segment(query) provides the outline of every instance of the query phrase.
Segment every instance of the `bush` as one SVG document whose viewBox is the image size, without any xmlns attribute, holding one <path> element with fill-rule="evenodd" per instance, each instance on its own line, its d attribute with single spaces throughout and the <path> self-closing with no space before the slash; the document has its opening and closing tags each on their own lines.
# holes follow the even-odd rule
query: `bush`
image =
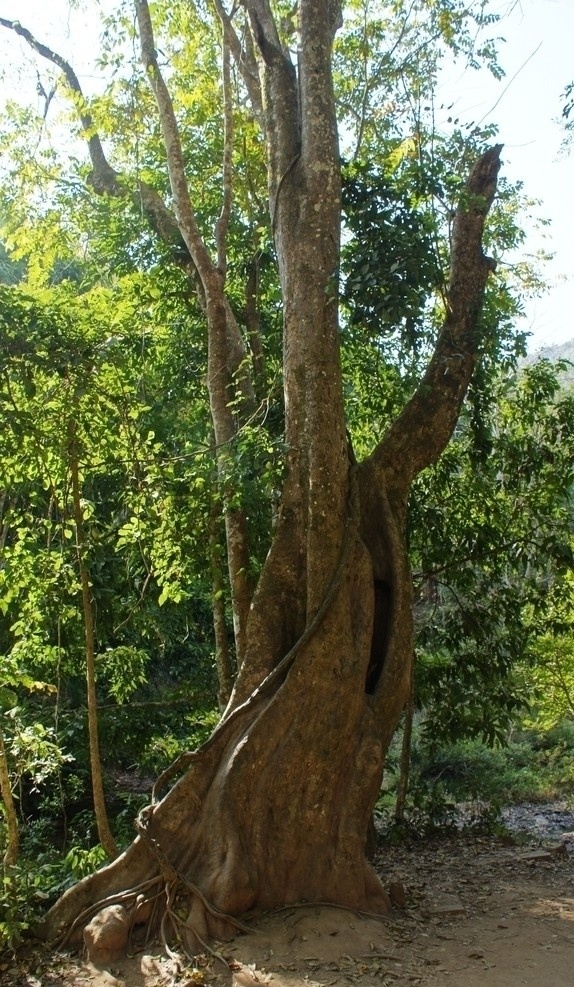
<svg viewBox="0 0 574 987">
<path fill-rule="evenodd" d="M 488 746 L 480 740 L 467 740 L 452 744 L 434 745 L 432 751 L 425 745 L 420 725 L 415 726 L 411 756 L 409 790 L 405 811 L 406 825 L 419 834 L 438 829 L 466 826 L 495 826 L 502 808 L 514 803 L 574 798 L 574 721 L 566 718 L 549 731 L 528 729 L 519 733 L 505 745 Z M 377 806 L 378 813 L 386 820 L 393 819 L 398 779 L 397 748 L 401 738 L 396 738 L 390 755 L 383 787 Z"/>
</svg>

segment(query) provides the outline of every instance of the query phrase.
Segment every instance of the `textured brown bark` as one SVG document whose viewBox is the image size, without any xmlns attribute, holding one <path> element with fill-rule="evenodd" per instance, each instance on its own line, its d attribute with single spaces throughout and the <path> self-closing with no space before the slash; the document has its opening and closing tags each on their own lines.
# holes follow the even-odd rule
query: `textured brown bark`
<svg viewBox="0 0 574 987">
<path fill-rule="evenodd" d="M 212 737 L 197 751 L 184 756 L 157 782 L 157 798 L 138 818 L 139 837 L 118 862 L 67 892 L 47 916 L 45 932 L 52 936 L 73 922 L 81 924 L 104 897 L 152 896 L 161 883 L 188 896 L 189 916 L 184 924 L 168 909 L 171 923 L 194 951 L 209 934 L 221 935 L 233 928 L 232 915 L 302 900 L 335 902 L 356 909 L 383 912 L 390 906 L 386 893 L 365 858 L 365 839 L 382 774 L 384 757 L 410 690 L 412 651 L 412 583 L 405 539 L 407 500 L 413 477 L 439 456 L 454 427 L 478 353 L 477 318 L 490 265 L 481 248 L 483 224 L 495 192 L 500 148 L 489 149 L 473 169 L 455 223 L 448 305 L 436 352 L 415 396 L 367 460 L 355 464 L 345 433 L 337 316 L 340 204 L 340 169 L 331 75 L 331 47 L 341 10 L 336 0 L 300 0 L 298 7 L 300 46 L 297 72 L 282 45 L 268 0 L 245 0 L 259 72 L 261 118 L 267 144 L 270 212 L 284 302 L 285 482 L 272 546 L 247 614 L 241 611 L 243 658 L 230 703 Z M 157 68 L 147 4 L 137 1 L 143 54 L 160 111 L 178 225 L 203 284 L 210 337 L 208 373 L 216 440 L 223 449 L 232 430 L 226 411 L 229 332 L 223 280 L 199 236 L 186 189 L 181 148 L 169 97 Z M 231 51 L 238 40 L 217 1 Z M 233 556 L 235 536 L 227 524 L 228 553 Z M 241 596 L 231 577 L 236 616 Z"/>
</svg>

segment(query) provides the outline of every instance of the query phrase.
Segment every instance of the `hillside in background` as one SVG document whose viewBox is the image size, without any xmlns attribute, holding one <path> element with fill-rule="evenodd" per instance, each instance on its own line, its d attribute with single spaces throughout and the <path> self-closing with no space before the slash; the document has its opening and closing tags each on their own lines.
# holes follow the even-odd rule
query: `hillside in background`
<svg viewBox="0 0 574 987">
<path fill-rule="evenodd" d="M 530 365 L 541 359 L 546 359 L 553 362 L 560 360 L 565 360 L 571 363 L 564 372 L 562 376 L 565 384 L 570 384 L 574 383 L 574 338 L 563 343 L 553 345 L 543 346 L 527 356 L 524 361 L 524 365 Z"/>
</svg>

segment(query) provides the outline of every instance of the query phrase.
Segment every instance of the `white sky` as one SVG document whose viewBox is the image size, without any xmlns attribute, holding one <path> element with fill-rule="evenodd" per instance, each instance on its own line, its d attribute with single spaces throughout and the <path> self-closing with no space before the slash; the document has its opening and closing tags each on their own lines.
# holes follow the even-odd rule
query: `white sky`
<svg viewBox="0 0 574 987">
<path fill-rule="evenodd" d="M 527 244 L 528 252 L 542 248 L 553 253 L 555 257 L 543 272 L 552 287 L 545 296 L 528 304 L 527 313 L 531 349 L 574 338 L 574 144 L 570 155 L 559 152 L 565 131 L 561 120 L 562 94 L 567 84 L 574 79 L 574 0 L 519 0 L 510 17 L 499 26 L 501 34 L 507 39 L 500 56 L 507 75 L 501 84 L 484 73 L 469 73 L 455 80 L 454 90 L 444 94 L 456 102 L 452 112 L 465 118 L 492 121 L 498 124 L 500 141 L 504 143 L 503 172 L 512 180 L 523 180 L 526 194 L 541 201 L 537 214 L 551 220 L 551 226 L 545 230 L 543 237 L 531 231 Z M 492 9 L 501 13 L 513 6 L 513 0 L 493 0 Z"/>
<path fill-rule="evenodd" d="M 530 349 L 574 339 L 574 147 L 570 156 L 559 153 L 564 134 L 561 119 L 561 93 L 574 76 L 574 0 L 492 0 L 491 9 L 502 14 L 515 7 L 498 30 L 507 39 L 500 56 L 507 75 L 501 84 L 484 72 L 447 76 L 438 102 L 454 103 L 453 114 L 465 120 L 497 122 L 500 141 L 504 143 L 504 171 L 511 180 L 522 179 L 527 194 L 542 201 L 538 213 L 552 222 L 543 237 L 533 229 L 526 245 L 530 253 L 542 248 L 555 254 L 544 273 L 551 287 L 547 295 L 527 304 L 527 325 L 532 334 Z M 69 10 L 67 0 L 0 0 L 0 16 L 18 20 L 71 61 L 88 91 L 90 86 L 85 74 L 97 53 L 95 29 L 89 29 L 85 14 Z M 22 66 L 19 85 L 23 98 L 35 96 L 34 56 L 12 33 L 0 28 L 0 74 L 5 70 L 13 94 L 15 62 Z M 111 0 L 94 0 L 91 11 L 113 6 Z"/>
</svg>

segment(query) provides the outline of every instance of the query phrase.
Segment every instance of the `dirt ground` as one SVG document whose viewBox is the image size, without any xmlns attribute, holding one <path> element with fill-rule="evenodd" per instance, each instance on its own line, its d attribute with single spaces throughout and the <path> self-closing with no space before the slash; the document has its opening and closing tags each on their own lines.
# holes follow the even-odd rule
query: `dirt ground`
<svg viewBox="0 0 574 987">
<path fill-rule="evenodd" d="M 381 849 L 376 863 L 388 886 L 391 879 L 404 887 L 405 903 L 384 921 L 333 907 L 300 906 L 267 915 L 254 924 L 254 932 L 216 946 L 225 963 L 213 956 L 197 957 L 197 965 L 162 956 L 160 948 L 135 953 L 108 970 L 95 970 L 77 954 L 51 954 L 37 948 L 0 964 L 1 987 L 191 987 L 203 984 L 215 987 L 344 987 L 352 984 L 439 987 L 559 987 L 572 983 L 574 954 L 574 855 L 571 834 L 551 844 L 533 841 L 512 846 L 506 839 L 457 834 L 450 838 Z"/>
</svg>

